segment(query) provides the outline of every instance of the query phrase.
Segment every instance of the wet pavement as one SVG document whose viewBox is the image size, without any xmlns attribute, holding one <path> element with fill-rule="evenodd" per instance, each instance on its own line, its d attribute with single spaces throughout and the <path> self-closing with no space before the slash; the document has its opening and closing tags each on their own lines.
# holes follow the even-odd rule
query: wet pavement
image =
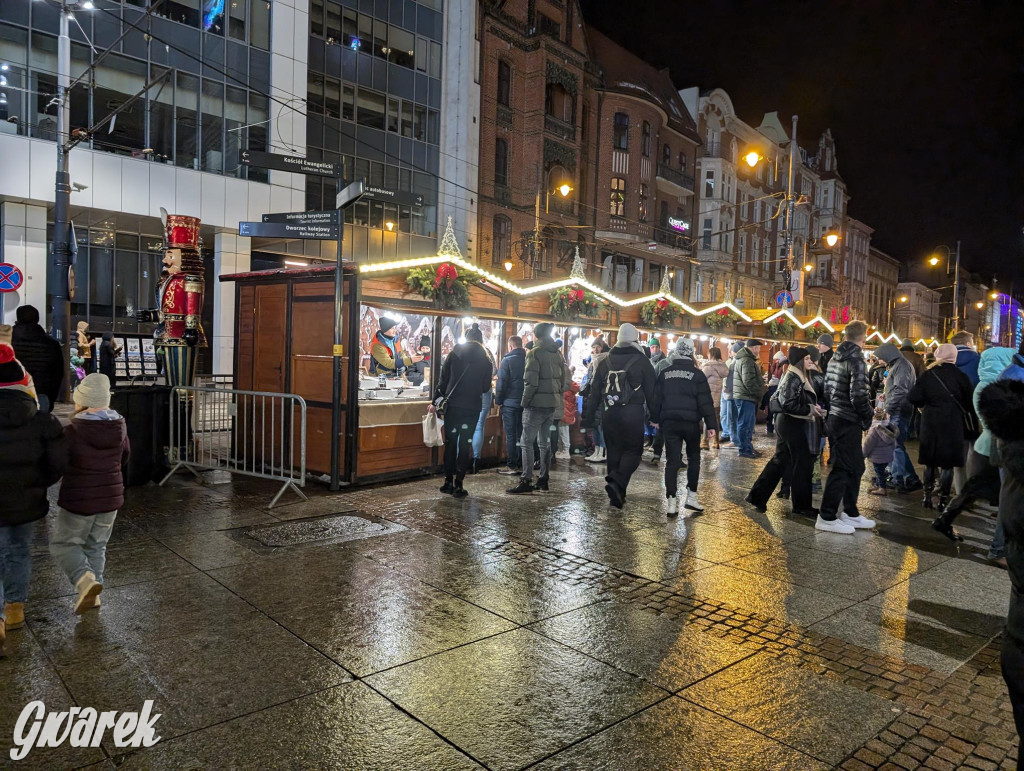
<svg viewBox="0 0 1024 771">
<path fill-rule="evenodd" d="M 700 518 L 666 518 L 659 469 L 646 462 L 635 477 L 623 512 L 608 508 L 601 469 L 579 460 L 557 464 L 548 494 L 506 497 L 509 479 L 488 470 L 467 479 L 468 500 L 440 495 L 436 478 L 330 495 L 312 487 L 310 501 L 265 509 L 272 485 L 212 478 L 202 487 L 183 475 L 164 488 L 133 488 L 114 528 L 101 610 L 79 618 L 71 614 L 72 589 L 47 555 L 45 525 L 38 529 L 27 625 L 8 636 L 9 657 L 0 660 L 0 731 L 6 751 L 23 705 L 40 698 L 51 709 L 136 710 L 153 698 L 161 741 L 147 750 L 116 749 L 109 734 L 97 748 L 38 748 L 17 765 L 32 768 L 94 768 L 619 769 L 1015 768 L 1017 751 L 1008 699 L 998 670 L 998 643 L 1010 593 L 1006 572 L 983 559 L 994 528 L 994 510 L 982 505 L 957 522 L 967 541 L 956 546 L 931 530 L 918 496 L 862 497 L 864 515 L 878 519 L 877 529 L 848 536 L 820 533 L 774 497 L 763 515 L 742 502 L 764 460 L 744 460 L 723 449 L 704 455 Z M 759 426 L 758 447 L 771 450 Z"/>
</svg>

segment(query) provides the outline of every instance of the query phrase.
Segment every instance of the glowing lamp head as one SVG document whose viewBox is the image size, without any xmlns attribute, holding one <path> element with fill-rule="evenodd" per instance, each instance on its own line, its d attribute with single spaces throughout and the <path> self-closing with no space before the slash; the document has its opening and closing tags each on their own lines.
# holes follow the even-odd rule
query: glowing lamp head
<svg viewBox="0 0 1024 771">
<path fill-rule="evenodd" d="M 511 272 L 511 271 L 513 267 L 513 262 L 510 260 L 505 260 L 503 264 L 505 269 L 507 272 Z"/>
<path fill-rule="evenodd" d="M 744 157 L 744 159 L 748 165 L 748 166 L 752 168 L 756 166 L 759 161 L 761 160 L 761 156 L 755 151 L 749 151 Z"/>
<path fill-rule="evenodd" d="M 566 197 L 572 192 L 573 188 L 567 183 L 562 183 L 557 189 L 562 197 Z"/>
<path fill-rule="evenodd" d="M 385 227 L 386 227 L 388 231 L 393 231 L 395 226 L 395 222 L 389 221 L 385 223 Z"/>
<path fill-rule="evenodd" d="M 812 271 L 814 267 L 813 265 L 808 263 L 809 264 L 805 264 L 804 269 L 804 270 L 808 272 Z"/>
<path fill-rule="evenodd" d="M 1000 293 L 996 292 L 992 292 L 990 295 L 990 299 L 994 299 L 992 300 L 998 299 Z"/>
<path fill-rule="evenodd" d="M 940 262 L 940 258 L 937 256 L 933 256 L 928 259 L 929 264 L 933 266 L 937 266 Z"/>
<path fill-rule="evenodd" d="M 904 295 L 899 298 L 899 302 L 903 303 L 907 302 L 909 298 L 905 295 Z"/>
<path fill-rule="evenodd" d="M 982 301 L 978 301 L 976 304 L 976 308 L 981 309 L 984 307 L 984 303 Z"/>
<path fill-rule="evenodd" d="M 839 235 L 835 233 L 828 233 L 825 237 L 825 243 L 830 247 L 834 247 L 838 243 L 839 239 Z"/>
</svg>

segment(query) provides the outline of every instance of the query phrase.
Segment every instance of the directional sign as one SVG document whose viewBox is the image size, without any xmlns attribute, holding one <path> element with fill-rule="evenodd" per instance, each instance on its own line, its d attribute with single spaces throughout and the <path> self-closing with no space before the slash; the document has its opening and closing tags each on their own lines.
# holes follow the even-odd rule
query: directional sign
<svg viewBox="0 0 1024 771">
<path fill-rule="evenodd" d="M 23 282 L 23 275 L 21 271 L 17 266 L 7 263 L 0 263 L 0 293 L 15 291 L 21 287 Z"/>
<path fill-rule="evenodd" d="M 303 224 L 264 222 L 239 222 L 239 235 L 246 237 L 284 238 L 335 240 L 339 239 L 340 231 L 339 226 L 335 224 Z"/>
<path fill-rule="evenodd" d="M 262 215 L 262 223 L 287 223 L 301 225 L 338 225 L 340 221 L 340 213 L 337 209 L 327 211 L 314 211 L 266 214 Z"/>
<path fill-rule="evenodd" d="M 375 186 L 370 185 L 366 185 L 363 197 L 368 200 L 389 202 L 406 206 L 423 206 L 423 196 L 418 194 Z"/>
<path fill-rule="evenodd" d="M 366 187 L 365 180 L 360 179 L 350 183 L 345 187 L 340 189 L 336 197 L 336 208 L 342 209 L 360 199 L 364 196 Z"/>
<path fill-rule="evenodd" d="M 240 164 L 282 171 L 331 177 L 339 177 L 341 173 L 341 165 L 335 163 L 311 160 L 306 158 L 261 152 L 252 150 L 240 151 L 239 160 Z"/>
</svg>

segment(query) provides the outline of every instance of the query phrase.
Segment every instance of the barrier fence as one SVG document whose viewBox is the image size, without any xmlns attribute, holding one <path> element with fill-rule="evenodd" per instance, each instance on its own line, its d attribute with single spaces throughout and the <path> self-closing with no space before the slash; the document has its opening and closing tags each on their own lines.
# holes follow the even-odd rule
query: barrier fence
<svg viewBox="0 0 1024 771">
<path fill-rule="evenodd" d="M 169 429 L 169 459 L 173 465 L 161 485 L 182 467 L 188 469 L 202 482 L 199 471 L 222 470 L 234 474 L 281 482 L 282 486 L 267 508 L 275 506 L 284 492 L 290 488 L 306 501 L 301 488 L 305 486 L 306 468 L 306 402 L 299 395 L 229 389 L 213 385 L 174 388 L 170 392 Z"/>
</svg>

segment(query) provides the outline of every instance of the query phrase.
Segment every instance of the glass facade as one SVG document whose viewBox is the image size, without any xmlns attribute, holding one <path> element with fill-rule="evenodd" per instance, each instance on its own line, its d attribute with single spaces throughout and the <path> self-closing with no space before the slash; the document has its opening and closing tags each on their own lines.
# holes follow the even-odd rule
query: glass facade
<svg viewBox="0 0 1024 771">
<path fill-rule="evenodd" d="M 345 211 L 346 232 L 343 248 L 344 259 L 362 260 L 396 259 L 435 253 L 439 214 L 437 210 L 440 142 L 442 1 L 418 2 L 411 0 L 342 0 L 311 0 L 308 76 L 307 157 L 341 163 L 345 180 L 365 177 L 369 184 L 421 194 L 425 203 L 421 208 L 361 201 Z M 336 191 L 334 181 L 307 177 L 307 209 L 331 208 Z"/>
</svg>

